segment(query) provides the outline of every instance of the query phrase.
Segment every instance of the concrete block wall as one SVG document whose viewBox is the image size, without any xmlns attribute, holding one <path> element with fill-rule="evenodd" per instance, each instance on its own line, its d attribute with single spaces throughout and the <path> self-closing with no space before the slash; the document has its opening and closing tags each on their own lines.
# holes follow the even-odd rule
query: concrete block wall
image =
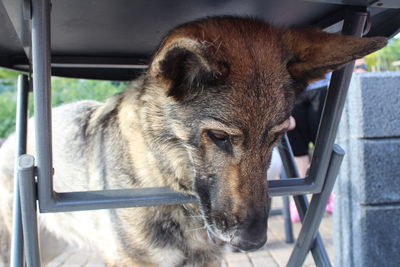
<svg viewBox="0 0 400 267">
<path fill-rule="evenodd" d="M 335 259 L 335 266 L 342 267 L 352 266 L 359 267 L 380 266 L 391 267 L 400 266 L 400 72 L 389 72 L 385 73 L 358 73 L 353 76 L 338 133 L 337 142 L 345 149 L 346 153 L 335 188 L 334 233 Z"/>
</svg>

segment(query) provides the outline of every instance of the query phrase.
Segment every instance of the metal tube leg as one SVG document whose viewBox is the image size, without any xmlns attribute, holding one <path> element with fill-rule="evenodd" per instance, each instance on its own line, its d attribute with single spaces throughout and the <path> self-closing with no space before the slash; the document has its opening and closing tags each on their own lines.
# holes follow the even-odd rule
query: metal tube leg
<svg viewBox="0 0 400 267">
<path fill-rule="evenodd" d="M 303 221 L 303 225 L 295 245 L 295 249 L 293 250 L 287 266 L 301 266 L 303 263 L 316 235 L 324 213 L 326 204 L 331 193 L 339 171 L 342 160 L 344 156 L 344 151 L 339 146 L 335 146 L 333 150 L 324 187 L 321 193 L 313 195 L 311 202 Z"/>
<path fill-rule="evenodd" d="M 32 0 L 32 56 L 33 78 L 33 89 L 35 104 L 35 110 L 36 152 L 38 187 L 39 206 L 41 211 L 47 206 L 52 206 L 55 202 L 52 178 L 53 173 L 52 158 L 51 112 L 51 79 L 50 62 L 51 58 L 50 53 L 50 0 Z"/>
<path fill-rule="evenodd" d="M 315 239 L 313 244 L 311 248 L 311 252 L 313 256 L 315 264 L 318 266 L 330 267 L 331 265 L 330 260 L 320 235 L 317 230 Z M 294 200 L 303 226 L 302 225 L 302 229 L 305 225 L 304 219 L 307 211 L 308 204 L 308 200 L 306 196 L 302 195 L 298 196 L 294 196 Z M 298 248 L 297 247 L 296 244 L 294 250 Z M 310 249 L 308 248 L 307 252 Z"/>
<path fill-rule="evenodd" d="M 24 246 L 26 257 L 27 267 L 36 267 L 40 266 L 40 260 L 39 243 L 38 230 L 36 206 L 36 192 L 34 160 L 33 156 L 25 154 L 19 157 L 18 176 L 21 199 L 21 206 L 22 222 L 24 234 Z"/>
<path fill-rule="evenodd" d="M 293 243 L 294 242 L 293 229 L 291 220 L 290 211 L 289 197 L 287 196 L 283 196 L 282 199 L 283 202 L 282 213 L 284 219 L 285 233 L 285 242 L 289 244 Z M 285 172 L 281 170 L 280 179 L 286 179 L 287 177 Z"/>
<path fill-rule="evenodd" d="M 283 201 L 283 206 L 282 211 L 284 220 L 285 230 L 285 242 L 289 244 L 293 243 L 294 241 L 292 225 L 290 214 L 289 202 L 289 198 L 287 196 L 283 196 L 285 197 L 282 197 Z"/>
<path fill-rule="evenodd" d="M 324 179 L 328 166 L 330 158 L 330 154 L 333 146 L 342 113 L 348 90 L 354 67 L 354 62 L 351 62 L 341 69 L 333 72 L 330 84 L 325 101 L 315 144 L 315 149 L 311 163 L 309 175 L 307 179 L 311 179 L 315 181 L 318 187 L 322 189 Z M 365 10 L 365 8 L 360 9 L 349 9 L 346 14 L 343 25 L 342 34 L 362 37 L 368 14 Z"/>
<path fill-rule="evenodd" d="M 16 129 L 16 143 L 17 145 L 15 158 L 14 177 L 14 188 L 13 211 L 13 220 L 11 242 L 11 266 L 16 267 L 22 267 L 24 264 L 23 241 L 23 237 L 21 215 L 20 196 L 18 179 L 17 174 L 19 156 L 26 153 L 27 141 L 27 131 L 28 109 L 29 81 L 27 75 L 21 75 L 18 77 L 17 100 Z"/>
<path fill-rule="evenodd" d="M 286 134 L 282 137 L 281 142 L 282 143 L 278 146 L 278 150 L 281 158 L 285 173 L 286 177 L 294 178 L 295 177 L 299 177 L 299 173 L 294 159 L 294 155 L 291 148 L 289 140 Z"/>
<path fill-rule="evenodd" d="M 322 187 L 323 178 L 327 173 L 328 166 L 330 162 L 330 149 L 332 149 L 347 93 L 355 62 L 347 64 L 344 68 L 334 72 L 332 78 L 326 99 L 317 137 L 316 143 L 308 179 L 313 179 Z M 362 36 L 368 13 L 364 10 L 349 10 L 344 21 L 342 33 L 347 35 Z M 321 238 L 317 232 L 315 241 L 311 248 L 314 259 L 317 266 L 331 266 L 329 259 L 322 242 Z M 296 196 L 295 200 L 298 211 L 304 225 L 307 225 L 303 221 L 305 211 L 307 210 L 307 201 L 305 196 Z"/>
<path fill-rule="evenodd" d="M 290 144 L 287 136 L 286 135 L 282 138 L 281 145 L 277 148 L 279 148 L 280 155 L 282 160 L 285 172 L 288 177 L 299 177 L 299 175 Z M 331 266 L 329 257 L 318 232 L 311 250 L 312 253 L 317 266 Z M 297 196 L 293 196 L 301 221 L 303 222 L 308 206 L 308 198 L 304 195 L 299 195 Z"/>
</svg>

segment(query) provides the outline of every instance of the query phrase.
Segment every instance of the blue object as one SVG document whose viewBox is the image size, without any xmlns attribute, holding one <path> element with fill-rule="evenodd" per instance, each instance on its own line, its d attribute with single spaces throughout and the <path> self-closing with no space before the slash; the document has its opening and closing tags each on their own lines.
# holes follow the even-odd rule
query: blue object
<svg viewBox="0 0 400 267">
<path fill-rule="evenodd" d="M 309 85 L 306 89 L 308 90 L 312 90 L 317 89 L 323 87 L 328 87 L 330 83 L 330 79 L 331 79 L 332 74 L 331 72 L 326 74 L 323 80 L 321 80 L 314 82 L 310 84 Z"/>
</svg>

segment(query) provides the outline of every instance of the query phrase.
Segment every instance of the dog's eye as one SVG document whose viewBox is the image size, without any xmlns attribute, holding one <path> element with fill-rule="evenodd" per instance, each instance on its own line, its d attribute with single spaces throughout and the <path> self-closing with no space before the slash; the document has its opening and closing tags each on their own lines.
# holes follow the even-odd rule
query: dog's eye
<svg viewBox="0 0 400 267">
<path fill-rule="evenodd" d="M 222 131 L 214 130 L 208 130 L 207 133 L 210 138 L 218 147 L 227 152 L 231 153 L 232 149 L 230 140 L 228 134 Z"/>
</svg>

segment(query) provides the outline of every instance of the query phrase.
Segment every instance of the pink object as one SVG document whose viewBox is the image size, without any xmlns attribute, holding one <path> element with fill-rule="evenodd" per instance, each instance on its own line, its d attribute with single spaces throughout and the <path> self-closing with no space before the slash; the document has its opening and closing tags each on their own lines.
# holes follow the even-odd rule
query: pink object
<svg viewBox="0 0 400 267">
<path fill-rule="evenodd" d="M 300 217 L 298 212 L 294 201 L 290 201 L 290 207 L 289 205 L 290 211 L 291 221 L 294 222 L 300 222 Z"/>
<path fill-rule="evenodd" d="M 291 221 L 294 222 L 300 222 L 300 217 L 298 212 L 294 201 L 291 201 L 289 206 L 290 210 Z M 326 212 L 331 213 L 333 213 L 334 201 L 334 196 L 332 192 L 329 197 L 328 202 L 326 208 Z"/>
<path fill-rule="evenodd" d="M 329 197 L 328 202 L 326 208 L 326 212 L 331 213 L 333 213 L 334 203 L 334 196 L 332 192 Z"/>
</svg>

